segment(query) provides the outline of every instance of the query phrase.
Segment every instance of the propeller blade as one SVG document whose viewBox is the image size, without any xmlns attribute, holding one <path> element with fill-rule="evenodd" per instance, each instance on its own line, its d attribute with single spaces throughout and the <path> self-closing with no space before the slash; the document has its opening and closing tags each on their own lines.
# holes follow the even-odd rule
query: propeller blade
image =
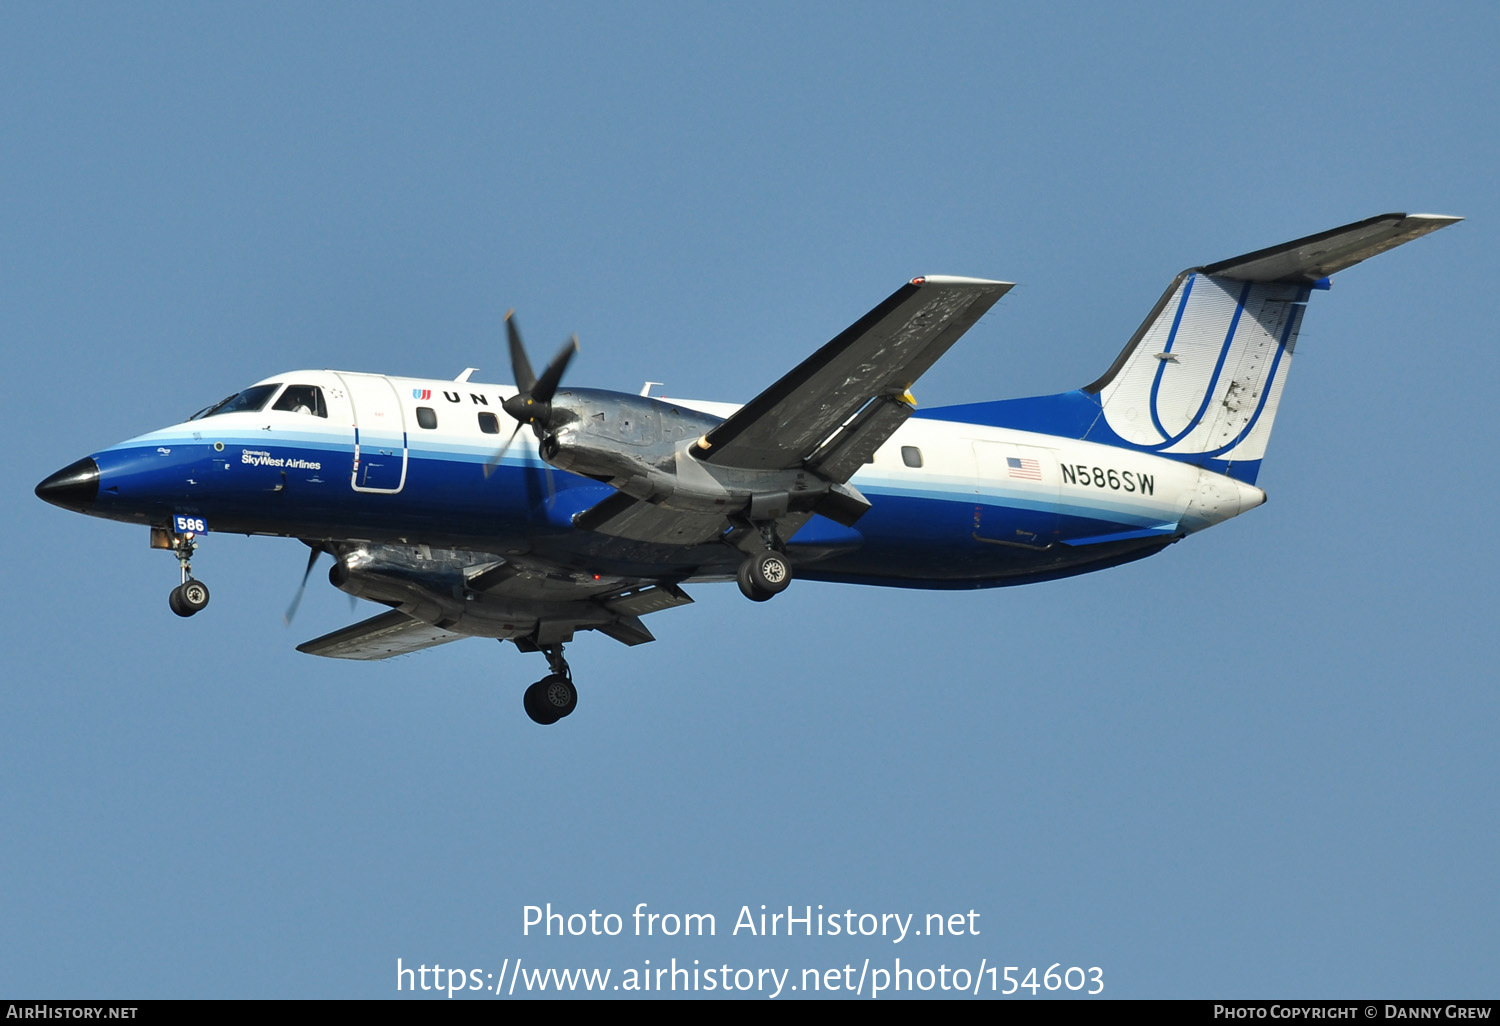
<svg viewBox="0 0 1500 1026">
<path fill-rule="evenodd" d="M 579 349 L 576 333 L 561 349 L 544 371 L 541 377 L 530 390 L 532 399 L 538 403 L 549 403 L 569 363 Z"/>
<path fill-rule="evenodd" d="M 500 462 L 523 425 L 519 420 L 514 430 L 504 444 L 486 464 L 484 468 L 484 477 L 488 479 Z"/>
<path fill-rule="evenodd" d="M 518 327 L 515 322 L 513 309 L 506 313 L 506 325 L 511 359 L 516 386 L 519 392 L 523 394 L 533 391 L 537 383 L 537 379 L 524 349 Z"/>
<path fill-rule="evenodd" d="M 309 577 L 322 550 L 317 547 L 313 547 L 310 553 L 303 577 L 291 603 L 284 614 L 283 619 L 284 625 L 289 627 L 300 605 Z"/>
</svg>

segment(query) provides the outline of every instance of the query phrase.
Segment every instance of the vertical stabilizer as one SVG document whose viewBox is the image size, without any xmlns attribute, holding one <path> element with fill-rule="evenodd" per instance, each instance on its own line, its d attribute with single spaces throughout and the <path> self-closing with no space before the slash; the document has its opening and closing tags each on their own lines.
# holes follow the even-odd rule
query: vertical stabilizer
<svg viewBox="0 0 1500 1026">
<path fill-rule="evenodd" d="M 1179 277 L 1163 310 L 1136 342 L 1117 371 L 1097 392 L 1106 424 L 1122 442 L 1165 456 L 1200 456 L 1233 465 L 1263 458 L 1310 290 L 1304 285 L 1250 282 L 1197 272 Z"/>
<path fill-rule="evenodd" d="M 1085 438 L 1124 445 L 1223 472 L 1253 483 L 1266 449 L 1310 292 L 1328 287 L 1328 276 L 1367 258 L 1459 220 L 1445 215 L 1384 215 L 1179 274 L 1105 375 L 1082 391 L 1097 398 L 1103 421 L 1090 426 Z"/>
</svg>

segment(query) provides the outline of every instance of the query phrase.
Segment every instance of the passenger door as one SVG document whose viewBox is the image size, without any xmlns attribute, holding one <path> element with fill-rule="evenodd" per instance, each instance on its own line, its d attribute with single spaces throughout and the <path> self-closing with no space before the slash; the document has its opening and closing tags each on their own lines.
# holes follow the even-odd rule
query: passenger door
<svg viewBox="0 0 1500 1026">
<path fill-rule="evenodd" d="M 342 372 L 338 376 L 345 386 L 353 408 L 355 439 L 351 485 L 355 491 L 392 494 L 400 492 L 404 486 L 408 456 L 407 441 L 402 404 L 393 384 L 385 376 Z"/>
</svg>

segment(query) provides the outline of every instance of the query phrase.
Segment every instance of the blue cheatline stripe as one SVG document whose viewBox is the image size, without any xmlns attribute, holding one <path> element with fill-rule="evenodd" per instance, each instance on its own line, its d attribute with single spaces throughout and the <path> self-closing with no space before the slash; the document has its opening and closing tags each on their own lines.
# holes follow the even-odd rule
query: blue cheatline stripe
<svg viewBox="0 0 1500 1026">
<path fill-rule="evenodd" d="M 1217 449 L 1204 453 L 1207 456 L 1217 456 L 1231 450 L 1243 441 L 1254 428 L 1271 394 L 1280 362 L 1287 351 L 1286 346 L 1291 333 L 1299 323 L 1305 310 L 1305 305 L 1298 304 L 1294 306 L 1294 312 L 1288 318 L 1281 337 L 1278 341 L 1278 348 L 1271 365 L 1256 409 L 1247 424 L 1231 442 Z"/>
<path fill-rule="evenodd" d="M 1197 274 L 1189 276 L 1185 283 L 1182 295 L 1163 352 L 1171 353 Z M 1169 433 L 1158 418 L 1156 399 L 1158 390 L 1167 361 L 1159 360 L 1157 370 L 1154 377 L 1151 394 L 1150 410 L 1154 426 L 1162 436 L 1166 437 Z"/>
<path fill-rule="evenodd" d="M 1213 371 L 1211 380 L 1204 394 L 1201 405 L 1182 432 L 1159 443 L 1146 447 L 1148 451 L 1158 451 L 1176 444 L 1193 431 L 1200 423 L 1214 395 L 1218 381 L 1230 350 L 1253 282 L 1245 282 L 1241 290 L 1233 317 Z M 1150 403 L 1153 421 L 1164 436 L 1167 432 L 1161 427 L 1157 407 L 1157 393 L 1167 361 L 1160 361 L 1161 365 L 1158 369 L 1152 390 Z"/>
</svg>

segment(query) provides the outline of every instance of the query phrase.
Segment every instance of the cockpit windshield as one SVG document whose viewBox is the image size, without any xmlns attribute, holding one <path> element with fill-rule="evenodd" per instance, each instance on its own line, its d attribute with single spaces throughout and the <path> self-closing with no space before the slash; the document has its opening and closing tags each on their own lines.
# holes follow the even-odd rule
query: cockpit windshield
<svg viewBox="0 0 1500 1026">
<path fill-rule="evenodd" d="M 253 412 L 261 410 L 281 386 L 277 383 L 256 385 L 228 397 L 194 414 L 189 420 L 196 420 L 220 414 L 238 412 Z"/>
</svg>

